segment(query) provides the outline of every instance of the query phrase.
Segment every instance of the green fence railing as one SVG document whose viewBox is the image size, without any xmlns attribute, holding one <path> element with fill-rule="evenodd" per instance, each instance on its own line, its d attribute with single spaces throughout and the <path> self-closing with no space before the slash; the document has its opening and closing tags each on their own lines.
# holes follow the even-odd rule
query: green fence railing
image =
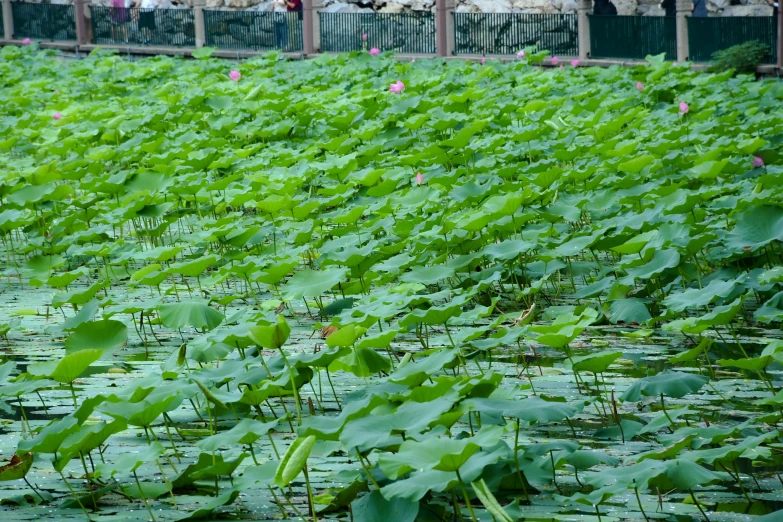
<svg viewBox="0 0 783 522">
<path fill-rule="evenodd" d="M 302 21 L 299 13 L 215 10 L 205 10 L 204 14 L 206 37 L 206 45 L 223 49 L 270 50 L 277 49 L 289 52 L 301 51 L 303 47 L 303 30 Z"/>
<path fill-rule="evenodd" d="M 91 20 L 94 44 L 116 44 L 153 45 L 183 47 L 195 47 L 195 26 L 193 9 L 142 9 L 93 6 L 91 10 Z"/>
<path fill-rule="evenodd" d="M 436 50 L 435 18 L 432 12 L 386 13 L 327 13 L 319 12 L 321 43 L 321 50 L 325 52 L 345 52 L 376 48 L 382 51 L 392 50 L 396 52 L 415 54 L 434 54 Z"/>
<path fill-rule="evenodd" d="M 14 38 L 29 38 L 43 40 L 76 40 L 76 33 L 74 9 L 73 5 L 50 4 L 19 2 L 11 2 Z"/>
<path fill-rule="evenodd" d="M 691 61 L 702 62 L 711 60 L 713 53 L 726 48 L 753 40 L 757 40 L 769 47 L 769 53 L 765 62 L 770 63 L 775 63 L 777 56 L 776 48 L 777 44 L 777 19 L 771 16 L 766 17 L 730 17 L 688 18 L 689 50 Z"/>
<path fill-rule="evenodd" d="M 535 14 L 513 13 L 454 13 L 455 41 L 455 54 L 499 54 L 503 55 L 514 54 L 525 47 L 534 46 L 539 50 L 549 50 L 553 55 L 564 56 L 578 56 L 577 14 Z"/>
<path fill-rule="evenodd" d="M 591 58 L 635 59 L 642 60 L 648 55 L 656 55 L 666 52 L 666 60 L 676 60 L 676 17 L 648 16 L 611 16 L 589 15 L 590 32 Z"/>
</svg>

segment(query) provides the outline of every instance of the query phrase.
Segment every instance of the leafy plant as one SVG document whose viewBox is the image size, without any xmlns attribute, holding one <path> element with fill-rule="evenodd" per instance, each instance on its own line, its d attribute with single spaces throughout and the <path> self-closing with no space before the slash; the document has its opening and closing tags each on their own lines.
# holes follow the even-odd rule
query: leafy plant
<svg viewBox="0 0 783 522">
<path fill-rule="evenodd" d="M 710 72 L 721 72 L 732 70 L 740 74 L 754 74 L 759 64 L 763 63 L 769 54 L 769 47 L 757 40 L 752 40 L 729 47 L 713 53 L 712 58 L 712 62 L 709 68 Z"/>
</svg>

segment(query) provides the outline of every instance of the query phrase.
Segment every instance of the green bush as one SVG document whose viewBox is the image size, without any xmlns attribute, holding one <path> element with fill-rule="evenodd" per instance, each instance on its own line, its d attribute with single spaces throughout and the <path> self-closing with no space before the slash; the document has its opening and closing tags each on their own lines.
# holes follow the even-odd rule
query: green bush
<svg viewBox="0 0 783 522">
<path fill-rule="evenodd" d="M 732 69 L 741 74 L 751 74 L 755 73 L 757 67 L 768 55 L 769 51 L 769 47 L 757 40 L 753 40 L 724 49 L 713 53 L 712 58 L 713 62 L 708 69 L 712 72 L 720 72 Z"/>
</svg>

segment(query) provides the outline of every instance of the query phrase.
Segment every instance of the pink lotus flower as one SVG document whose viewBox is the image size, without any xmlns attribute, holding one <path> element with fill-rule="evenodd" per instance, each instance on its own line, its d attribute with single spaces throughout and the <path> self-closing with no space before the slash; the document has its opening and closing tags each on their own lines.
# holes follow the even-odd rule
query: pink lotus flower
<svg viewBox="0 0 783 522">
<path fill-rule="evenodd" d="M 480 64 L 483 65 L 486 63 L 486 59 L 484 58 L 483 57 L 480 61 Z"/>
<path fill-rule="evenodd" d="M 416 183 L 417 185 L 421 185 L 424 181 L 424 178 L 420 171 L 418 172 L 415 178 Z"/>
<path fill-rule="evenodd" d="M 686 114 L 689 112 L 689 108 L 688 104 L 684 102 L 680 102 L 679 105 L 679 113 L 682 114 Z"/>
<path fill-rule="evenodd" d="M 405 87 L 404 83 L 403 82 L 398 80 L 397 82 L 391 84 L 389 88 L 389 91 L 394 94 L 399 94 L 404 91 Z"/>
<path fill-rule="evenodd" d="M 231 70 L 229 74 L 230 79 L 235 82 L 239 81 L 241 77 L 241 73 L 239 71 L 235 70 Z"/>
<path fill-rule="evenodd" d="M 31 44 L 31 39 L 29 38 L 25 38 L 22 40 L 22 44 L 24 45 L 28 45 Z"/>
<path fill-rule="evenodd" d="M 362 34 L 362 39 L 363 41 L 367 41 L 368 37 L 369 36 L 365 33 L 366 34 Z"/>
<path fill-rule="evenodd" d="M 763 159 L 761 157 L 755 156 L 752 161 L 752 163 L 753 167 L 758 168 L 764 167 L 765 164 Z"/>
<path fill-rule="evenodd" d="M 639 81 L 636 82 L 636 87 L 639 92 L 643 92 L 645 87 L 643 83 Z"/>
<path fill-rule="evenodd" d="M 370 55 L 373 56 L 379 55 L 381 53 L 380 49 L 376 48 L 371 48 L 369 52 Z"/>
<path fill-rule="evenodd" d="M 552 65 L 557 65 L 559 62 L 559 60 L 557 56 L 553 56 L 551 60 Z"/>
<path fill-rule="evenodd" d="M 56 120 L 60 120 L 61 118 L 61 113 L 59 112 L 55 112 L 53 115 L 53 119 Z"/>
<path fill-rule="evenodd" d="M 525 57 L 525 55 L 526 55 L 524 50 L 520 50 L 517 54 L 516 57 L 519 59 L 521 59 Z"/>
<path fill-rule="evenodd" d="M 580 64 L 580 60 L 576 59 L 571 61 L 571 66 L 574 67 L 578 67 Z"/>
</svg>

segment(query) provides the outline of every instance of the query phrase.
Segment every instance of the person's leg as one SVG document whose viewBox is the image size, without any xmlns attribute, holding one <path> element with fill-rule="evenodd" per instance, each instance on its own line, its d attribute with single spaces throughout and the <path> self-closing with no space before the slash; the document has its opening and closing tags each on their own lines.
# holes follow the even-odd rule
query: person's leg
<svg viewBox="0 0 783 522">
<path fill-rule="evenodd" d="M 274 21 L 275 43 L 275 47 L 280 49 L 284 48 L 286 36 L 285 32 L 286 29 L 282 13 L 273 13 Z"/>
<path fill-rule="evenodd" d="M 283 39 L 283 45 L 281 50 L 287 50 L 289 47 L 289 33 L 288 28 L 289 12 L 282 15 Z"/>
</svg>

